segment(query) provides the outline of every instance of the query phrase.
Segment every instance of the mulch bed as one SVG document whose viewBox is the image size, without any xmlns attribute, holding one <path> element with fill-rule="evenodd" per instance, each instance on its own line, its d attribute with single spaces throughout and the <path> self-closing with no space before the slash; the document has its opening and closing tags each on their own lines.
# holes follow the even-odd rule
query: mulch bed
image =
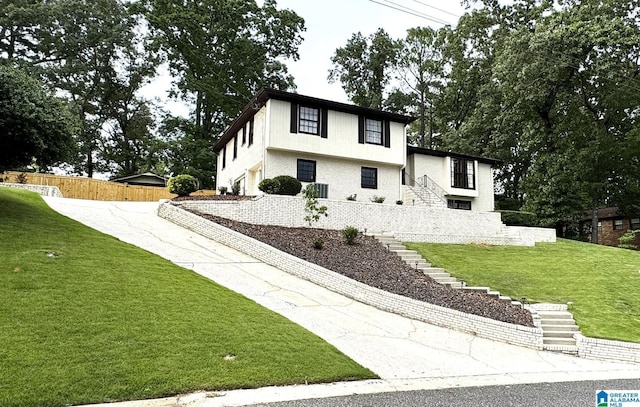
<svg viewBox="0 0 640 407">
<path fill-rule="evenodd" d="M 431 278 L 404 263 L 400 258 L 371 236 L 359 235 L 354 245 L 347 245 L 339 230 L 330 230 L 310 228 L 295 228 L 265 225 L 256 225 L 231 220 L 194 211 L 198 215 L 216 223 L 270 245 L 280 250 L 368 285 L 393 293 L 444 307 L 509 323 L 533 327 L 533 321 L 530 313 L 521 307 L 485 294 L 455 289 L 441 285 Z M 321 238 L 324 244 L 322 249 L 316 249 L 313 242 Z"/>
</svg>

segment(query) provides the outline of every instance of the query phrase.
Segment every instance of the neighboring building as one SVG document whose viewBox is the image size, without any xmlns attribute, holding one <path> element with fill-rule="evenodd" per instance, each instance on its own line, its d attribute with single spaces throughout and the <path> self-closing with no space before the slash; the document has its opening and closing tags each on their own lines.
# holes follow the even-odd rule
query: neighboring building
<svg viewBox="0 0 640 407">
<path fill-rule="evenodd" d="M 623 234 L 629 230 L 640 230 L 640 217 L 630 217 L 621 216 L 618 212 L 618 207 L 598 209 L 598 244 L 603 245 L 616 247 L 620 244 L 619 239 Z M 589 240 L 591 239 L 592 211 L 587 211 L 580 223 L 581 229 Z M 636 243 L 640 245 L 640 236 L 636 236 Z"/>
<path fill-rule="evenodd" d="M 148 172 L 139 174 L 112 179 L 110 181 L 133 185 L 144 186 L 165 187 L 167 182 L 166 178 L 162 176 Z"/>
<path fill-rule="evenodd" d="M 412 117 L 270 89 L 262 89 L 222 135 L 214 150 L 217 154 L 217 186 L 230 188 L 235 183 L 239 183 L 241 195 L 259 195 L 258 183 L 263 179 L 283 175 L 294 176 L 304 184 L 316 184 L 322 198 L 345 200 L 350 196 L 356 196 L 358 201 L 367 202 L 375 196 L 384 197 L 387 204 L 402 201 L 409 205 L 426 205 L 485 211 L 493 211 L 493 180 L 490 167 L 495 161 L 468 156 L 411 147 L 407 149 L 406 126 L 413 121 Z M 425 183 L 425 174 L 431 181 Z"/>
</svg>

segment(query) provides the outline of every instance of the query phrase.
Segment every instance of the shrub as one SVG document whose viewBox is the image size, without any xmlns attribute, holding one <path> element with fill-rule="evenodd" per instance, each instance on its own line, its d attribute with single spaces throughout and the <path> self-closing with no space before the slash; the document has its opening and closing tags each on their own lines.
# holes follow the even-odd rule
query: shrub
<svg viewBox="0 0 640 407">
<path fill-rule="evenodd" d="M 221 195 L 225 195 L 227 193 L 228 189 L 226 186 L 221 186 L 219 189 L 219 191 Z"/>
<path fill-rule="evenodd" d="M 354 244 L 359 232 L 357 228 L 352 226 L 347 226 L 341 230 L 341 233 L 347 244 L 352 245 Z"/>
<path fill-rule="evenodd" d="M 637 250 L 636 240 L 636 236 L 640 231 L 640 230 L 627 230 L 619 239 L 619 244 L 617 247 L 625 249 L 633 250 Z"/>
<path fill-rule="evenodd" d="M 403 205 L 403 200 L 397 200 L 396 203 L 398 205 Z"/>
<path fill-rule="evenodd" d="M 374 195 L 374 196 L 370 198 L 371 202 L 378 203 L 383 203 L 385 201 L 385 197 L 379 196 Z"/>
<path fill-rule="evenodd" d="M 268 178 L 261 180 L 258 186 L 259 190 L 267 194 L 278 194 L 280 189 L 280 184 L 277 180 Z"/>
<path fill-rule="evenodd" d="M 514 211 L 502 210 L 498 211 L 501 215 L 501 219 L 504 224 L 508 226 L 537 226 L 538 224 L 536 215 L 534 213 L 521 211 Z"/>
<path fill-rule="evenodd" d="M 16 183 L 22 184 L 26 184 L 28 180 L 27 174 L 23 172 L 16 176 Z"/>
<path fill-rule="evenodd" d="M 272 179 L 278 181 L 280 185 L 278 194 L 283 195 L 289 195 L 294 196 L 301 192 L 302 188 L 302 185 L 300 181 L 293 177 L 285 175 L 280 175 L 282 176 L 277 176 Z"/>
<path fill-rule="evenodd" d="M 324 243 L 323 239 L 319 238 L 315 238 L 313 245 L 315 249 L 320 250 L 323 248 L 324 244 Z"/>
<path fill-rule="evenodd" d="M 357 194 L 355 194 L 347 196 L 346 200 L 350 201 L 354 201 L 358 200 L 355 198 L 357 198 Z"/>
<path fill-rule="evenodd" d="M 198 189 L 198 182 L 196 178 L 190 175 L 186 174 L 182 174 L 170 178 L 167 183 L 168 192 L 176 194 L 179 196 L 187 196 L 194 192 Z"/>
<path fill-rule="evenodd" d="M 232 195 L 239 195 L 240 191 L 240 183 L 241 182 L 237 181 L 236 182 L 232 184 Z"/>
</svg>

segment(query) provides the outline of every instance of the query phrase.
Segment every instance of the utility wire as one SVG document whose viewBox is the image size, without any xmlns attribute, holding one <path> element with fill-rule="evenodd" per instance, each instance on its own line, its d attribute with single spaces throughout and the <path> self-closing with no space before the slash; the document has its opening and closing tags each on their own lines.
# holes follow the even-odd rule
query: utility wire
<svg viewBox="0 0 640 407">
<path fill-rule="evenodd" d="M 443 25 L 450 25 L 451 23 L 447 21 L 433 17 L 418 11 L 405 6 L 399 4 L 389 0 L 384 0 L 380 1 L 374 0 L 368 0 L 371 2 L 399 11 L 421 18 Z"/>
<path fill-rule="evenodd" d="M 460 16 L 456 14 L 436 7 L 426 3 L 419 0 L 412 0 L 415 2 L 422 5 L 449 15 L 454 17 L 459 18 Z"/>
</svg>

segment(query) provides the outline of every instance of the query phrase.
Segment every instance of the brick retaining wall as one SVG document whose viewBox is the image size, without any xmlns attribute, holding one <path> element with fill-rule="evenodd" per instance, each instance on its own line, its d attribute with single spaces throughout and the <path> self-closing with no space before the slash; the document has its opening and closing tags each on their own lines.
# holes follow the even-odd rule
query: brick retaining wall
<svg viewBox="0 0 640 407">
<path fill-rule="evenodd" d="M 352 226 L 368 233 L 392 233 L 398 240 L 435 243 L 481 243 L 495 245 L 517 245 L 532 246 L 538 241 L 555 241 L 555 230 L 538 228 L 521 228 L 513 229 L 502 224 L 500 214 L 493 212 L 481 212 L 402 205 L 330 200 L 320 199 L 319 204 L 327 206 L 329 216 L 321 218 L 315 227 L 340 230 L 347 226 Z M 299 197 L 272 195 L 261 195 L 251 200 L 233 201 L 205 201 L 199 200 L 175 202 L 175 205 L 189 209 L 234 220 L 255 224 L 274 225 L 289 227 L 299 227 L 306 226 L 304 208 L 305 200 Z"/>
<path fill-rule="evenodd" d="M 603 360 L 618 361 L 634 363 L 640 363 L 640 344 L 627 342 L 594 338 L 587 337 L 580 334 L 575 334 L 574 337 L 576 340 L 578 348 L 578 355 L 583 358 Z"/>
<path fill-rule="evenodd" d="M 360 302 L 374 306 L 380 309 L 432 324 L 476 335 L 485 338 L 535 349 L 542 349 L 543 339 L 541 329 L 511 324 L 469 314 L 419 301 L 374 288 L 280 251 L 268 245 L 226 228 L 186 211 L 170 203 L 162 203 L 158 210 L 158 215 L 190 230 L 252 256 L 261 261 Z"/>
<path fill-rule="evenodd" d="M 23 189 L 35 192 L 41 195 L 46 196 L 59 197 L 63 197 L 63 196 L 58 187 L 54 186 L 37 185 L 25 184 L 14 183 L 0 182 L 0 187 L 9 187 Z"/>
</svg>

